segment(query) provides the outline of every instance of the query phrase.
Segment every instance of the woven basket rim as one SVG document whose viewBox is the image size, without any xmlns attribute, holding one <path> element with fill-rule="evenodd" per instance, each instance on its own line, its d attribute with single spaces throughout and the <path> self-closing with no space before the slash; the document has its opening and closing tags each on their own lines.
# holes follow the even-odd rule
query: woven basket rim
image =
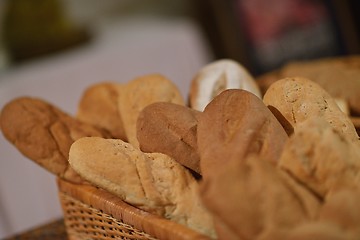
<svg viewBox="0 0 360 240">
<path fill-rule="evenodd" d="M 116 219 L 120 220 L 128 224 L 133 226 L 137 229 L 150 235 L 158 239 L 181 240 L 191 240 L 195 239 L 210 240 L 210 238 L 187 227 L 159 216 L 141 210 L 123 201 L 118 197 L 102 189 L 86 184 L 81 185 L 72 183 L 62 179 L 58 178 L 57 183 L 59 191 L 72 197 L 89 206 L 100 210 Z"/>
</svg>

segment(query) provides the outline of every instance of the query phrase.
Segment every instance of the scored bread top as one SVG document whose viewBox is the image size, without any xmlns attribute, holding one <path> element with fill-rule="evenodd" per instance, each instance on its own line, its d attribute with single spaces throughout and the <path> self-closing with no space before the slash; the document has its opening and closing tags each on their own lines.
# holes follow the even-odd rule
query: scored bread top
<svg viewBox="0 0 360 240">
<path fill-rule="evenodd" d="M 215 233 L 211 216 L 204 207 L 201 202 L 198 193 L 198 184 L 187 169 L 168 156 L 160 153 L 144 153 L 139 150 L 130 144 L 126 143 L 119 139 L 105 139 L 97 137 L 88 137 L 77 140 L 71 147 L 69 161 L 74 170 L 80 174 L 83 178 L 97 186 L 102 188 L 119 197 L 123 200 L 139 208 L 152 213 L 160 215 L 196 230 L 205 234 L 213 237 Z"/>
<path fill-rule="evenodd" d="M 119 96 L 119 102 L 118 104 L 128 141 L 138 149 L 139 145 L 136 135 L 136 124 L 138 116 L 141 110 L 148 105 L 155 102 L 169 102 L 184 105 L 184 100 L 178 88 L 169 80 L 165 77 L 159 74 L 151 74 L 136 78 L 124 85 L 123 92 Z"/>
</svg>

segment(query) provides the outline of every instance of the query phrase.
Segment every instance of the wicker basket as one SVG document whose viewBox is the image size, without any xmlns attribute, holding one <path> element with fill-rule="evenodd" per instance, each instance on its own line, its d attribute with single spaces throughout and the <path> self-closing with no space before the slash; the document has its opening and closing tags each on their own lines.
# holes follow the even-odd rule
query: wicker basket
<svg viewBox="0 0 360 240">
<path fill-rule="evenodd" d="M 64 220 L 69 239 L 71 240 L 94 239 L 152 239 L 167 239 L 171 240 L 194 239 L 204 239 L 208 240 L 211 239 L 186 227 L 166 219 L 146 212 L 136 208 L 122 201 L 122 200 L 106 191 L 89 185 L 79 185 L 71 183 L 58 179 L 59 195 L 64 215 Z"/>
</svg>

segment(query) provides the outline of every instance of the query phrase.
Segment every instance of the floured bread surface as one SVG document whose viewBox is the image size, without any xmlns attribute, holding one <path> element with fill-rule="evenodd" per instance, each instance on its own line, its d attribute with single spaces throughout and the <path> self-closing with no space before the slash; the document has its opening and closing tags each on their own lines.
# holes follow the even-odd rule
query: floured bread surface
<svg viewBox="0 0 360 240">
<path fill-rule="evenodd" d="M 119 102 L 118 106 L 123 122 L 128 141 L 136 147 L 140 146 L 136 137 L 136 121 L 141 110 L 148 105 L 155 102 L 169 102 L 182 105 L 185 105 L 184 99 L 176 86 L 169 80 L 163 76 L 158 74 L 153 74 L 151 75 L 146 75 L 133 80 L 124 85 L 123 93 L 119 97 Z"/>
<path fill-rule="evenodd" d="M 118 107 L 118 98 L 121 93 L 122 85 L 118 83 L 108 82 L 102 82 L 90 86 L 85 90 L 80 100 L 76 117 L 80 120 L 101 128 L 105 129 L 110 132 L 113 137 L 119 139 L 126 140 L 127 139 Z"/>
<path fill-rule="evenodd" d="M 163 102 L 159 102 L 148 105 L 140 113 L 137 122 L 137 137 L 140 145 L 140 149 L 144 152 L 159 152 L 168 155 L 181 164 L 193 170 L 198 173 L 200 173 L 200 160 L 197 151 L 197 118 L 201 112 L 199 112 L 184 106 L 172 103 Z"/>
<path fill-rule="evenodd" d="M 345 100 L 349 105 L 351 112 L 356 115 L 360 114 L 360 55 L 349 55 L 351 56 L 324 58 L 306 61 L 294 61 L 288 63 L 278 70 L 259 76 L 256 80 L 264 94 L 271 84 L 278 80 L 289 77 L 295 77 L 297 76 L 307 78 L 317 83 L 323 88 L 334 98 Z"/>
<path fill-rule="evenodd" d="M 283 76 L 301 76 L 313 80 L 328 92 L 332 97 L 346 100 L 353 112 L 360 114 L 360 56 L 347 56 L 349 57 L 337 58 L 332 58 L 309 61 L 310 62 L 295 62 L 287 64 L 282 71 Z"/>
<path fill-rule="evenodd" d="M 210 236 L 214 236 L 212 217 L 206 210 L 201 203 L 198 194 L 198 184 L 189 172 L 185 168 L 169 157 L 160 153 L 143 153 L 130 144 L 118 139 L 106 139 L 93 137 L 79 139 L 71 147 L 69 161 L 72 167 L 84 178 L 90 182 L 112 193 L 127 202 L 143 210 L 160 215 L 184 225 Z"/>
<path fill-rule="evenodd" d="M 327 92 L 316 83 L 304 78 L 297 77 L 293 78 L 287 78 L 277 81 L 269 88 L 264 96 L 263 101 L 270 109 L 282 124 L 289 135 L 291 135 L 296 129 L 298 124 L 312 117 L 319 117 L 324 119 L 336 130 L 353 141 L 358 141 L 358 136 L 354 126 L 350 119 L 342 112 L 333 99 Z"/>
<path fill-rule="evenodd" d="M 294 177 L 320 196 L 323 197 L 329 192 L 337 188 L 349 185 L 360 184 L 360 146 L 346 138 L 338 131 L 331 127 L 331 125 L 323 119 L 319 118 L 313 118 L 303 122 L 285 146 L 281 157 L 279 161 L 279 166 L 292 174 Z"/>
<path fill-rule="evenodd" d="M 78 138 L 86 136 L 93 136 L 110 137 L 107 133 L 89 124 L 76 120 L 56 107 L 40 99 L 27 97 L 22 97 L 13 100 L 5 105 L 1 113 L 0 122 L 2 131 L 7 139 L 21 152 L 26 156 L 49 171 L 60 177 L 64 178 L 70 181 L 81 181 L 81 179 L 73 173 L 71 168 L 68 168 L 68 155 L 71 144 Z"/>
<path fill-rule="evenodd" d="M 222 59 L 209 64 L 200 70 L 192 81 L 190 95 L 190 106 L 194 109 L 199 111 L 203 111 L 208 103 L 216 96 L 223 91 L 227 89 L 243 89 L 253 93 L 260 98 L 262 97 L 260 90 L 256 83 L 254 79 L 251 75 L 242 65 L 235 61 L 227 59 Z"/>
</svg>

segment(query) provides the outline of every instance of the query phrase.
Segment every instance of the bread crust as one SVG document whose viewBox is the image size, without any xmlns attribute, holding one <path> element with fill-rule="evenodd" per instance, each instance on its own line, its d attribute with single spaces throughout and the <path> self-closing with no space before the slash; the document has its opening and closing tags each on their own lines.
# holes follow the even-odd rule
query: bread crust
<svg viewBox="0 0 360 240">
<path fill-rule="evenodd" d="M 198 183 L 192 176 L 187 169 L 182 166 L 170 157 L 160 153 L 144 153 L 134 147 L 134 146 L 119 139 L 105 139 L 97 137 L 88 137 L 77 140 L 71 147 L 69 162 L 73 168 L 85 179 L 93 184 L 102 188 L 110 192 L 119 197 L 123 200 L 141 209 L 167 218 L 196 230 L 211 237 L 215 237 L 212 217 L 202 204 L 198 192 Z"/>
<path fill-rule="evenodd" d="M 281 79 L 289 77 L 300 77 L 307 78 L 317 83 L 323 88 L 334 98 L 344 99 L 349 105 L 352 115 L 360 115 L 360 55 L 354 55 L 350 56 L 325 58 L 306 61 L 295 61 L 287 63 L 281 68 L 257 77 L 256 81 L 259 85 L 264 95 L 271 84 Z"/>
<path fill-rule="evenodd" d="M 121 139 L 126 141 L 127 139 L 121 117 L 118 107 L 118 102 L 119 96 L 122 91 L 122 84 L 118 83 L 110 82 L 101 82 L 90 86 L 85 90 L 80 99 L 76 116 L 76 118 L 82 121 L 106 130 L 115 138 Z"/>
<path fill-rule="evenodd" d="M 165 77 L 159 74 L 149 74 L 151 75 L 146 75 L 136 78 L 124 85 L 123 93 L 119 97 L 118 105 L 121 116 L 128 141 L 136 147 L 138 148 L 139 144 L 136 135 L 136 124 L 138 116 L 142 109 L 154 102 L 169 102 L 181 105 L 185 105 L 184 99 L 176 86 L 169 80 Z"/>
<path fill-rule="evenodd" d="M 158 152 L 163 153 L 171 157 L 184 166 L 200 174 L 200 159 L 197 150 L 197 118 L 200 114 L 200 112 L 178 104 L 162 102 L 158 102 L 149 105 L 140 112 L 137 122 L 137 137 L 140 145 L 140 149 L 144 152 Z"/>
<path fill-rule="evenodd" d="M 352 142 L 338 131 L 332 128 L 332 126 L 322 118 L 311 118 L 301 124 L 297 131 L 289 140 L 286 144 L 279 162 L 279 167 L 290 173 L 300 182 L 305 185 L 323 199 L 330 192 L 338 188 L 347 187 L 360 184 L 360 149 L 359 144 Z"/>
<path fill-rule="evenodd" d="M 274 114 L 281 123 L 289 135 L 296 131 L 298 124 L 310 118 L 319 117 L 324 119 L 334 128 L 352 141 L 358 141 L 358 136 L 355 127 L 349 118 L 343 113 L 330 95 L 318 84 L 306 78 L 298 77 L 292 78 L 284 78 L 272 84 L 264 96 L 264 102 Z"/>
<path fill-rule="evenodd" d="M 288 137 L 286 133 L 280 124 L 270 111 L 258 97 L 248 91 L 237 89 L 231 89 L 223 92 L 216 97 L 213 101 L 208 104 L 203 113 L 199 116 L 198 129 L 198 150 L 200 157 L 200 164 L 202 173 L 206 178 L 207 172 L 211 172 L 216 171 L 224 165 L 231 159 L 236 158 L 239 162 L 249 154 L 254 153 L 258 153 L 265 159 L 275 164 L 281 154 L 282 148 Z"/>
<path fill-rule="evenodd" d="M 76 139 L 86 136 L 96 136 L 109 137 L 108 133 L 88 124 L 79 121 L 75 119 L 49 103 L 41 99 L 28 97 L 21 97 L 13 100 L 6 104 L 2 110 L 0 118 L 1 129 L 5 137 L 23 154 L 47 170 L 60 177 L 75 182 L 82 182 L 82 179 L 69 168 L 68 159 L 69 150 L 71 145 Z"/>
<path fill-rule="evenodd" d="M 204 181 L 201 186 L 201 194 L 203 201 L 206 206 L 213 214 L 215 219 L 227 226 L 228 231 L 223 231 L 224 237 L 235 232 L 239 239 L 257 239 L 268 232 L 294 228 L 300 224 L 315 220 L 318 214 L 321 204 L 318 198 L 303 186 L 299 184 L 288 174 L 257 155 L 250 155 L 245 159 L 239 162 L 233 159 L 222 168 L 215 172 Z"/>
</svg>

